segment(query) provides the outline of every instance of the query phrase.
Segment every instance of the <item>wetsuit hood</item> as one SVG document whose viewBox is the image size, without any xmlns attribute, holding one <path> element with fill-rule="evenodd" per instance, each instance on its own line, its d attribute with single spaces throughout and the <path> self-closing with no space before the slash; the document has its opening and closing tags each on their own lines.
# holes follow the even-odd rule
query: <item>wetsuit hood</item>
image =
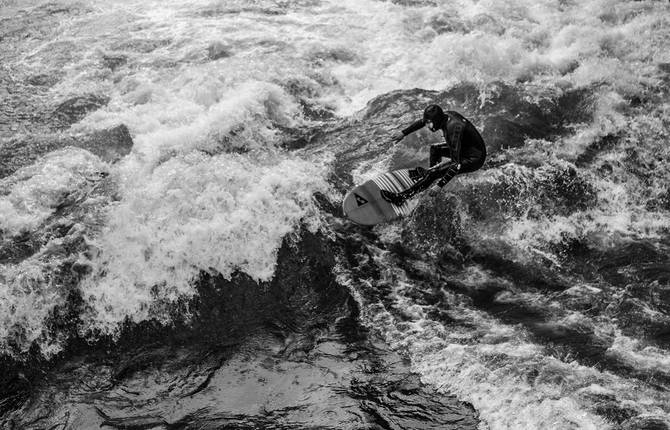
<svg viewBox="0 0 670 430">
<path fill-rule="evenodd" d="M 429 129 L 434 132 L 442 128 L 446 123 L 446 116 L 444 112 L 440 106 L 436 105 L 430 105 L 424 109 L 423 119 L 425 123 L 430 123 Z"/>
</svg>

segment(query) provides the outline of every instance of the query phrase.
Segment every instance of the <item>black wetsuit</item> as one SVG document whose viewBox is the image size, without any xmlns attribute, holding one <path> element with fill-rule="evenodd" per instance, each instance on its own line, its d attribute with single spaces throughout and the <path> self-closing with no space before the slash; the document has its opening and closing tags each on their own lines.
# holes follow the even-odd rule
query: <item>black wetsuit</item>
<svg viewBox="0 0 670 430">
<path fill-rule="evenodd" d="M 442 187 L 458 174 L 476 171 L 483 166 L 486 156 L 486 147 L 483 139 L 472 123 L 460 114 L 454 111 L 446 111 L 447 120 L 441 129 L 445 138 L 446 143 L 432 145 L 430 149 L 430 167 L 437 165 L 445 155 L 452 160 L 434 169 L 427 170 L 421 179 L 408 189 L 398 194 L 402 199 L 407 199 L 429 187 L 435 180 L 439 179 L 437 185 Z M 405 136 L 424 127 L 427 122 L 421 118 L 402 131 Z M 459 170 L 457 164 L 461 165 Z"/>
</svg>

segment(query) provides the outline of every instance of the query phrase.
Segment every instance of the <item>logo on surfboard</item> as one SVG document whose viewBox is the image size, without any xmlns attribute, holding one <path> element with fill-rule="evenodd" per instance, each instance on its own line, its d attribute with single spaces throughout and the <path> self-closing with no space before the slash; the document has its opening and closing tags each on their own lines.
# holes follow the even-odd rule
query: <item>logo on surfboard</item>
<svg viewBox="0 0 670 430">
<path fill-rule="evenodd" d="M 364 205 L 368 203 L 368 200 L 367 200 L 361 196 L 356 193 L 354 193 L 355 198 L 356 202 L 359 207 Z"/>
</svg>

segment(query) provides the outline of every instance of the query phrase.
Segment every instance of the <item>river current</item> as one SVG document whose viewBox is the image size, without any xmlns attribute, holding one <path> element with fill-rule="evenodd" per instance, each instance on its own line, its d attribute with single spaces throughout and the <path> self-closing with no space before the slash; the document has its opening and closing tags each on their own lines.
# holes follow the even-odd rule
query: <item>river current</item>
<svg viewBox="0 0 670 430">
<path fill-rule="evenodd" d="M 237 428 L 428 429 L 669 429 L 670 422 L 670 5 L 667 1 L 572 0 L 290 0 L 74 1 L 2 0 L 0 6 L 0 427 L 12 429 L 192 429 Z M 420 117 L 425 106 L 435 103 L 460 112 L 476 125 L 487 143 L 488 159 L 482 170 L 455 178 L 436 196 L 420 196 L 410 217 L 373 228 L 357 226 L 343 216 L 340 204 L 348 189 L 387 170 L 428 164 L 428 147 L 442 137 L 422 129 L 393 146 L 389 137 Z"/>
</svg>

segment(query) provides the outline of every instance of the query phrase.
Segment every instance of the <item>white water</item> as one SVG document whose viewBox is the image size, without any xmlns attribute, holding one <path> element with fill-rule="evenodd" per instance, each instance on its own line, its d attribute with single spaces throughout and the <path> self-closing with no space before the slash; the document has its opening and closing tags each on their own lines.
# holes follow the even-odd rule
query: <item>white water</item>
<svg viewBox="0 0 670 430">
<path fill-rule="evenodd" d="M 570 89 L 600 85 L 595 119 L 555 147 L 537 142 L 538 155 L 569 164 L 589 144 L 606 135 L 625 131 L 631 137 L 624 143 L 652 154 L 666 150 L 667 100 L 648 116 L 627 117 L 623 111 L 626 97 L 641 96 L 659 80 L 658 63 L 669 62 L 670 15 L 667 2 L 594 0 L 579 2 L 544 0 L 416 2 L 416 6 L 364 0 L 315 1 L 121 1 L 57 2 L 70 10 L 19 44 L 11 65 L 19 74 L 62 73 L 64 78 L 48 94 L 54 102 L 82 93 L 100 93 L 111 97 L 110 104 L 73 126 L 73 131 L 89 131 L 123 123 L 129 127 L 135 143 L 132 153 L 117 165 L 109 166 L 89 154 L 52 155 L 2 181 L 0 227 L 6 236 L 35 229 L 54 212 L 63 195 L 81 190 L 89 173 L 107 171 L 120 188 L 121 200 L 110 208 L 105 227 L 89 242 L 98 251 L 84 258 L 94 272 L 82 286 L 89 309 L 87 329 L 113 333 L 122 320 L 167 319 L 163 304 L 195 294 L 190 281 L 203 269 L 228 275 L 238 269 L 261 281 L 272 277 L 281 237 L 317 216 L 311 197 L 315 191 L 327 192 L 328 160 L 282 151 L 280 127 L 317 125 L 302 115 L 298 98 L 346 117 L 360 111 L 371 98 L 390 91 L 415 88 L 442 90 L 461 82 L 474 82 L 482 89 L 481 102 L 485 102 L 492 81 L 523 82 L 538 99 Z M 620 381 L 574 364 L 549 360 L 511 328 L 491 323 L 491 331 L 511 339 L 476 346 L 445 342 L 443 328 L 416 323 L 408 335 L 389 326 L 389 343 L 407 348 L 422 379 L 472 402 L 490 428 L 601 428 L 603 420 L 582 410 L 576 393 L 562 393 L 556 383 L 530 390 L 514 367 L 530 365 L 615 388 Z M 564 218 L 512 220 L 498 239 L 519 244 L 520 250 L 539 249 L 564 237 L 621 233 L 652 237 L 668 228 L 667 218 L 646 211 L 636 194 L 642 187 L 627 180 L 626 166 L 618 164 L 613 174 L 620 181 L 598 180 L 598 209 Z M 18 349 L 25 350 L 36 339 L 46 352 L 58 350 L 58 340 L 45 336 L 44 319 L 65 297 L 48 281 L 48 265 L 36 258 L 3 270 L 0 286 L 3 339 L 13 338 L 16 327 L 25 331 Z M 666 358 L 621 337 L 611 352 L 652 367 L 662 364 Z M 24 8 L 33 14 L 45 2 L 16 0 L 8 4 L 2 16 Z M 667 164 L 661 164 L 651 188 L 659 194 L 667 182 Z M 113 70 L 103 65 L 105 56 L 125 56 L 126 63 Z M 507 364 L 487 366 L 488 354 L 507 355 Z M 479 177 L 484 182 L 517 167 L 512 164 Z M 566 390 L 590 390 L 595 386 L 569 382 Z M 384 166 L 387 160 L 383 155 L 365 165 Z M 216 61 L 207 58 L 211 50 L 227 53 Z M 388 124 L 389 130 L 406 125 Z"/>
<path fill-rule="evenodd" d="M 108 166 L 89 152 L 78 148 L 67 148 L 49 154 L 34 164 L 23 168 L 16 172 L 10 177 L 0 180 L 0 188 L 10 192 L 0 198 L 0 231 L 11 237 L 26 231 L 34 230 L 51 215 L 64 200 L 75 199 L 85 196 L 102 174 L 107 173 Z"/>
</svg>

